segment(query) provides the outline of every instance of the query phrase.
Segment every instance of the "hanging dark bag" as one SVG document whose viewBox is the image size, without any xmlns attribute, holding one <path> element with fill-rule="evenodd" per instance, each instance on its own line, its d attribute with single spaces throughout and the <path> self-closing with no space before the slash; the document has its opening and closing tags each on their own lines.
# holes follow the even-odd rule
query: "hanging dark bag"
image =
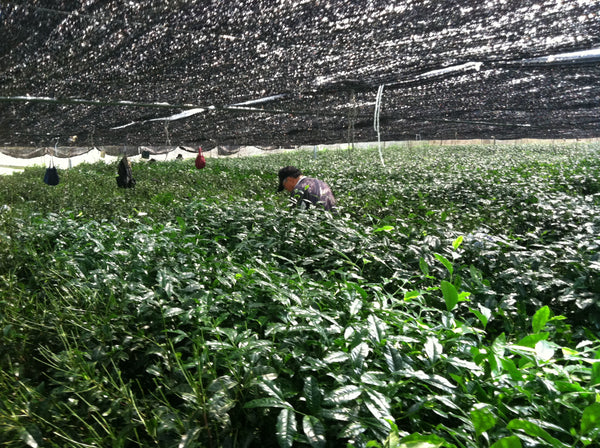
<svg viewBox="0 0 600 448">
<path fill-rule="evenodd" d="M 58 172 L 55 166 L 54 166 L 53 162 L 51 162 L 51 166 L 46 169 L 43 181 L 48 185 L 50 185 L 54 186 L 59 184 L 59 177 Z"/>
<path fill-rule="evenodd" d="M 133 176 L 131 166 L 126 156 L 124 156 L 121 160 L 118 167 L 118 175 L 116 179 L 118 187 L 123 188 L 132 188 L 135 186 L 136 182 Z"/>
</svg>

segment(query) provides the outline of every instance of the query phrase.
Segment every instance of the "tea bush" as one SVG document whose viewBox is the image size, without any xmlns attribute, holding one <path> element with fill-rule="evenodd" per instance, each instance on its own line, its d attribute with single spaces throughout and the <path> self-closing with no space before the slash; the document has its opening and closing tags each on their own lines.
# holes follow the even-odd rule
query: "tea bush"
<svg viewBox="0 0 600 448">
<path fill-rule="evenodd" d="M 0 179 L 2 210 L 0 217 L 0 441 L 6 446 L 218 447 L 261 446 L 451 447 L 592 446 L 600 434 L 600 345 L 598 341 L 599 163 L 595 148 L 474 146 L 449 148 L 415 147 L 387 148 L 383 168 L 373 150 L 286 154 L 230 160 L 211 159 L 203 171 L 195 171 L 192 162 L 135 163 L 136 186 L 132 191 L 116 189 L 116 165 L 83 165 L 61 173 L 61 184 L 51 188 L 41 183 L 42 167 Z M 318 210 L 300 212 L 288 209 L 286 196 L 275 194 L 277 168 L 292 163 L 329 182 L 339 200 L 339 216 Z"/>
</svg>

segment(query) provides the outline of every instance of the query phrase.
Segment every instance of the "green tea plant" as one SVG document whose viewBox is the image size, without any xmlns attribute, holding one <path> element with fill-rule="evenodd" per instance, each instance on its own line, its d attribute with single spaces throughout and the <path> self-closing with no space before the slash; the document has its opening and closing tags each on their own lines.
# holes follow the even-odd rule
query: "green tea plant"
<svg viewBox="0 0 600 448">
<path fill-rule="evenodd" d="M 281 446 L 450 447 L 593 446 L 599 435 L 600 350 L 595 312 L 598 191 L 598 163 L 593 149 L 525 147 L 472 147 L 464 148 L 386 149 L 386 168 L 367 162 L 374 152 L 304 153 L 212 161 L 199 173 L 187 162 L 134 164 L 135 190 L 117 190 L 112 165 L 85 165 L 66 172 L 56 188 L 41 184 L 41 167 L 1 180 L 0 249 L 0 440 L 5 446 L 156 446 L 160 447 Z M 287 210 L 285 197 L 275 195 L 277 167 L 293 163 L 330 182 L 339 201 L 340 214 Z"/>
</svg>

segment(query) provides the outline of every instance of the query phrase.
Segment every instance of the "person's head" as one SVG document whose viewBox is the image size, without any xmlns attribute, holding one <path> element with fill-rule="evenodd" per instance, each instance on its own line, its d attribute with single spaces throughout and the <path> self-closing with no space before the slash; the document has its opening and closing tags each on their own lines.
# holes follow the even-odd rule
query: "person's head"
<svg viewBox="0 0 600 448">
<path fill-rule="evenodd" d="M 279 178 L 279 184 L 278 191 L 286 190 L 292 192 L 302 173 L 299 169 L 293 166 L 287 166 L 280 169 L 278 174 Z"/>
</svg>

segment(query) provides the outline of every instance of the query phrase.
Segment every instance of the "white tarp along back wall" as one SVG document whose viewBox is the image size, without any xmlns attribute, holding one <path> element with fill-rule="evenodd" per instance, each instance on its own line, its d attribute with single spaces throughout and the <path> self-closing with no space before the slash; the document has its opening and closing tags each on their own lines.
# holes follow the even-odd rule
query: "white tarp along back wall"
<svg viewBox="0 0 600 448">
<path fill-rule="evenodd" d="M 117 162 L 122 156 L 115 156 L 107 154 L 100 148 L 94 147 L 86 153 L 68 158 L 54 157 L 48 154 L 41 156 L 27 159 L 21 158 L 15 158 L 0 152 L 0 174 L 11 174 L 15 172 L 22 171 L 25 167 L 34 166 L 43 166 L 47 167 L 52 164 L 60 169 L 67 169 L 82 163 L 95 163 L 101 161 L 109 164 Z M 153 159 L 159 161 L 175 160 L 179 158 L 184 159 L 196 158 L 197 153 L 191 151 L 191 148 L 185 149 L 178 147 L 162 154 L 151 154 L 148 160 Z M 139 154 L 133 155 L 129 155 L 128 158 L 134 161 L 139 160 L 147 160 L 142 158 L 142 152 L 144 147 L 139 147 Z M 204 155 L 210 157 L 209 152 Z"/>
<path fill-rule="evenodd" d="M 31 158 L 19 158 L 4 154 L 0 149 L 0 174 L 10 174 L 20 171 L 29 166 L 41 166 L 48 167 L 51 163 L 59 169 L 67 169 L 83 163 L 94 163 L 99 162 L 116 163 L 123 155 L 110 155 L 100 147 L 94 147 L 85 153 L 70 157 L 55 157 L 49 154 Z M 171 147 L 161 147 L 139 146 L 133 155 L 129 149 L 127 157 L 132 161 L 168 161 L 180 159 L 193 159 L 198 155 L 197 148 L 183 146 Z M 270 149 L 266 151 L 262 148 L 251 146 L 238 146 L 227 151 L 226 148 L 217 146 L 208 151 L 203 151 L 205 158 L 240 157 L 260 155 L 289 150 L 291 149 Z M 145 150 L 149 153 L 148 158 L 142 157 Z M 48 148 L 47 153 L 52 152 L 52 148 Z"/>
</svg>

